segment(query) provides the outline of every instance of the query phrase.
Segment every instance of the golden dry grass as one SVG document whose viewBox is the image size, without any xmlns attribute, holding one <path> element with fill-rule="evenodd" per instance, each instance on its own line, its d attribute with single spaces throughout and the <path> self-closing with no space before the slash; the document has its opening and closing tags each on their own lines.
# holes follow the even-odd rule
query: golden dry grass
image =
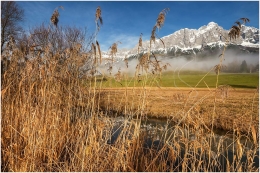
<svg viewBox="0 0 260 173">
<path fill-rule="evenodd" d="M 215 138 L 210 129 L 210 123 L 217 127 L 225 129 L 232 129 L 236 132 L 248 130 L 244 137 L 255 144 L 247 150 L 239 141 L 240 135 L 233 134 L 236 147 L 233 151 L 238 158 L 244 156 L 246 151 L 248 160 L 246 171 L 257 171 L 258 167 L 253 166 L 254 159 L 257 154 L 259 134 L 256 130 L 258 126 L 258 117 L 252 116 L 258 113 L 258 92 L 251 90 L 239 89 L 230 91 L 228 97 L 223 97 L 221 92 L 217 94 L 217 102 L 214 102 L 214 92 L 204 89 L 197 89 L 193 91 L 187 88 L 155 88 L 151 87 L 127 88 L 102 88 L 102 84 L 91 87 L 92 80 L 88 80 L 91 85 L 87 86 L 82 82 L 87 80 L 77 78 L 77 68 L 68 68 L 69 63 L 78 63 L 76 55 L 72 50 L 75 59 L 60 67 L 57 63 L 58 59 L 53 58 L 49 65 L 41 68 L 35 68 L 37 59 L 25 64 L 32 67 L 25 70 L 19 70 L 20 66 L 14 61 L 10 63 L 9 69 L 3 74 L 1 99 L 2 117 L 1 128 L 2 134 L 1 138 L 2 166 L 2 171 L 82 171 L 86 172 L 95 171 L 166 171 L 173 170 L 214 171 L 216 167 L 220 170 L 227 170 L 219 166 L 220 161 L 211 162 L 205 161 L 204 157 L 210 158 L 214 156 L 222 157 L 227 151 L 222 141 L 218 143 L 218 151 L 212 156 L 210 148 L 214 146 L 209 142 Z M 167 118 L 167 120 L 179 123 L 172 132 L 164 131 L 176 140 L 165 139 L 160 149 L 147 148 L 144 152 L 144 147 L 147 135 L 140 129 L 140 119 L 149 117 Z M 123 124 L 119 139 L 112 145 L 106 142 L 110 139 L 114 123 L 109 117 L 114 116 L 122 116 L 128 117 Z M 215 103 L 217 113 L 214 120 L 211 115 Z M 194 140 L 190 140 L 190 134 L 197 132 L 198 137 Z M 231 164 L 229 170 L 237 171 L 241 169 Z M 180 131 L 180 133 L 173 132 Z"/>
<path fill-rule="evenodd" d="M 198 123 L 202 121 L 208 126 L 212 124 L 212 112 L 214 104 L 214 94 L 213 90 L 203 89 L 198 89 L 194 90 L 187 88 L 171 88 L 169 87 L 165 88 L 161 87 L 161 89 L 157 88 L 152 88 L 146 87 L 145 89 L 148 93 L 144 97 L 144 88 L 126 88 L 114 88 L 106 88 L 102 89 L 101 107 L 106 108 L 123 113 L 126 106 L 130 109 L 129 111 L 143 111 L 146 118 L 155 117 L 163 119 L 170 118 L 177 122 L 188 112 L 189 114 L 183 123 L 188 123 L 190 118 L 192 119 L 191 123 Z M 259 96 L 255 89 L 230 89 L 227 98 L 219 91 L 217 95 L 216 110 L 216 116 L 213 122 L 214 127 L 226 130 L 232 130 L 237 128 L 245 133 L 250 129 L 251 125 L 258 127 L 259 117 Z M 147 99 L 143 110 L 139 110 L 143 99 Z M 126 103 L 126 91 L 128 99 Z"/>
</svg>

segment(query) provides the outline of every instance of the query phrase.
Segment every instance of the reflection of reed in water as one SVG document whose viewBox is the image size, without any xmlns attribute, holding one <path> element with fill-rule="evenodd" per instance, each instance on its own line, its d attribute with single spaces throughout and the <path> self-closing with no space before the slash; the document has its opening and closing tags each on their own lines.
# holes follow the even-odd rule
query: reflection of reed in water
<svg viewBox="0 0 260 173">
<path fill-rule="evenodd" d="M 141 145 L 142 151 L 141 160 L 151 161 L 147 169 L 151 166 L 155 164 L 159 161 L 163 162 L 167 168 L 167 171 L 205 171 L 207 170 L 211 172 L 228 171 L 246 171 L 249 166 L 259 169 L 259 154 L 253 155 L 251 148 L 253 148 L 253 141 L 249 141 L 245 138 L 241 138 L 237 133 L 232 140 L 232 134 L 222 131 L 216 131 L 213 137 L 210 133 L 204 134 L 200 131 L 197 133 L 192 133 L 179 126 L 175 129 L 174 124 L 167 123 L 166 121 L 153 120 L 147 120 L 142 122 L 140 132 L 141 133 L 137 139 L 133 135 L 134 127 L 127 133 L 129 140 L 134 141 L 138 140 Z M 124 120 L 120 121 L 118 121 L 112 131 L 111 140 L 108 141 L 109 144 L 116 145 L 118 138 L 122 139 L 122 135 L 121 132 L 126 128 L 125 124 L 127 124 L 127 128 L 131 128 L 131 123 Z M 209 141 L 212 140 L 211 146 L 209 146 Z"/>
</svg>

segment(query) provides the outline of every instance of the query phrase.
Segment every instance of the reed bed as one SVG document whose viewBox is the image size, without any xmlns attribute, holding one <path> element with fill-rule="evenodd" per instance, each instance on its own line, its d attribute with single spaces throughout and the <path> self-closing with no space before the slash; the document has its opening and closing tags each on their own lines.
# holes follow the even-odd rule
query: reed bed
<svg viewBox="0 0 260 173">
<path fill-rule="evenodd" d="M 151 87 L 159 78 L 166 64 L 158 61 L 156 56 L 149 52 L 145 54 L 140 53 L 140 60 L 137 70 L 135 82 L 141 82 L 142 87 L 127 88 L 127 84 L 120 90 L 102 86 L 102 82 L 97 82 L 97 67 L 102 61 L 99 44 L 94 36 L 87 46 L 92 47 L 86 52 L 81 41 L 75 42 L 64 50 L 50 43 L 38 46 L 33 38 L 37 35 L 43 36 L 52 33 L 52 37 L 64 31 L 58 25 L 58 7 L 51 18 L 52 25 L 44 32 L 34 33 L 28 39 L 28 49 L 23 49 L 13 46 L 2 55 L 4 70 L 1 76 L 2 81 L 1 100 L 2 119 L 1 124 L 1 171 L 15 171 L 20 172 L 43 171 L 54 172 L 59 171 L 72 172 L 94 172 L 153 171 L 203 171 L 207 172 L 218 171 L 244 171 L 248 172 L 259 171 L 259 165 L 255 162 L 259 156 L 259 143 L 258 118 L 251 115 L 257 113 L 258 93 L 248 94 L 248 99 L 245 99 L 241 114 L 232 115 L 228 104 L 232 104 L 225 89 L 216 90 L 208 91 L 199 96 L 197 90 L 176 92 L 169 95 L 172 105 L 167 100 L 161 91 L 156 91 Z M 144 130 L 142 121 L 151 118 L 154 111 L 157 117 L 166 116 L 166 123 L 164 127 L 154 128 L 163 134 L 158 136 L 159 132 L 151 135 L 151 130 Z M 160 13 L 152 31 L 151 40 L 155 39 L 156 28 L 160 29 L 164 23 L 166 13 L 170 10 L 166 8 Z M 230 129 L 230 134 L 224 135 L 219 141 L 214 135 L 212 126 Z M 103 21 L 101 15 L 101 7 L 98 7 L 95 16 L 97 29 L 93 35 L 97 35 Z M 108 62 L 110 71 L 113 66 L 113 59 L 116 55 L 118 42 L 111 45 L 111 58 Z M 112 77 L 116 77 L 118 82 L 127 77 L 119 70 L 116 76 L 110 75 L 107 79 L 109 83 Z M 215 108 L 217 116 L 212 119 L 211 113 Z M 114 117 L 120 116 L 124 119 L 119 123 Z M 226 143 L 224 139 L 232 137 L 232 143 Z M 163 107 L 164 111 L 160 113 L 159 107 Z M 152 75 L 148 74 L 148 70 L 153 70 Z M 245 127 L 241 127 L 241 119 Z M 175 110 L 167 109 L 174 106 Z M 153 79 L 148 83 L 148 77 Z"/>
</svg>

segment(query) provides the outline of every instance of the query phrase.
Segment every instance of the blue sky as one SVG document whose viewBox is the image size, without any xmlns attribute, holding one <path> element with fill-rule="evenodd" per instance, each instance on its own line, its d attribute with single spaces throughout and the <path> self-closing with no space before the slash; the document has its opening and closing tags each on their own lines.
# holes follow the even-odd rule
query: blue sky
<svg viewBox="0 0 260 173">
<path fill-rule="evenodd" d="M 58 25 L 65 26 L 74 26 L 83 28 L 86 27 L 89 35 L 90 34 L 95 32 L 95 12 L 97 7 L 100 6 L 102 11 L 103 24 L 97 37 L 103 51 L 107 51 L 114 42 L 120 41 L 119 48 L 132 48 L 137 44 L 141 32 L 143 35 L 143 40 L 148 40 L 159 13 L 165 8 L 170 8 L 170 11 L 167 13 L 164 25 L 157 35 L 161 37 L 171 34 L 180 29 L 185 28 L 197 29 L 202 26 L 207 24 L 212 21 L 216 22 L 225 29 L 229 29 L 233 25 L 235 21 L 242 17 L 250 18 L 250 22 L 246 25 L 259 28 L 259 1 L 18 1 L 17 3 L 25 10 L 25 20 L 23 23 L 24 28 L 28 30 L 43 23 L 47 25 L 50 23 L 50 18 L 55 8 L 59 6 L 63 6 L 65 10 L 59 9 L 60 16 Z"/>
</svg>

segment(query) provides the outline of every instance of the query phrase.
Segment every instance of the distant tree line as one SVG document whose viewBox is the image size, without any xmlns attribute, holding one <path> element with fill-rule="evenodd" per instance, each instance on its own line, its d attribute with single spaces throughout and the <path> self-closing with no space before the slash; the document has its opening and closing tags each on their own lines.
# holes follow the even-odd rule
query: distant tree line
<svg viewBox="0 0 260 173">
<path fill-rule="evenodd" d="M 226 65 L 224 69 L 223 67 L 223 72 L 234 73 L 255 73 L 259 72 L 259 63 L 257 64 L 248 64 L 245 59 L 241 62 L 240 62 L 236 60 L 235 60 L 231 62 Z"/>
</svg>

